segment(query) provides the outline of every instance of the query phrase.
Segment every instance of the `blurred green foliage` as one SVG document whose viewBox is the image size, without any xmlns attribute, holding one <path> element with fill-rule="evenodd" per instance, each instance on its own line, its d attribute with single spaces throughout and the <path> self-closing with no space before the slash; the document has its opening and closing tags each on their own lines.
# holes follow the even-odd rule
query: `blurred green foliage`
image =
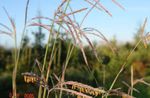
<svg viewBox="0 0 150 98">
<path fill-rule="evenodd" d="M 126 58 L 128 54 L 134 47 L 137 42 L 137 40 L 135 37 L 135 41 L 131 43 L 128 42 L 123 44 L 118 45 L 116 40 L 111 42 L 115 48 L 115 53 L 112 52 L 107 45 L 105 45 L 95 44 L 98 56 L 99 62 L 96 58 L 92 50 L 89 46 L 85 46 L 84 48 L 87 59 L 89 63 L 90 71 L 89 70 L 86 65 L 83 58 L 81 50 L 76 46 L 74 49 L 65 74 L 66 76 L 66 80 L 76 81 L 80 82 L 97 87 L 104 87 L 104 89 L 109 89 L 110 86 L 113 80 L 119 71 Z M 37 90 L 38 86 L 34 84 L 26 84 L 23 80 L 23 76 L 20 74 L 23 72 L 29 72 L 31 71 L 39 75 L 40 75 L 40 72 L 38 68 L 37 64 L 35 64 L 35 59 L 36 59 L 42 64 L 45 51 L 45 46 L 42 42 L 44 36 L 41 30 L 42 29 L 39 29 L 40 33 L 34 33 L 35 37 L 35 43 L 31 46 L 28 45 L 29 41 L 29 39 L 26 35 L 23 41 L 24 43 L 21 49 L 21 55 L 20 57 L 18 70 L 17 77 L 17 89 L 18 93 L 23 94 L 28 92 L 32 92 L 36 97 L 37 95 Z M 121 88 L 123 92 L 124 91 L 127 92 L 128 88 L 127 86 L 122 83 L 125 82 L 130 85 L 130 66 L 133 65 L 134 67 L 134 80 L 139 79 L 144 77 L 146 82 L 150 82 L 150 78 L 148 77 L 150 73 L 150 68 L 149 70 L 150 64 L 150 55 L 149 50 L 150 52 L 150 47 L 144 48 L 143 43 L 141 43 L 135 50 L 131 57 L 129 58 L 127 63 L 114 88 Z M 0 98 L 8 98 L 9 94 L 10 92 L 11 94 L 11 78 L 13 66 L 12 59 L 13 58 L 12 51 L 14 49 L 5 49 L 7 48 L 1 46 L 0 49 Z M 58 76 L 60 77 L 62 72 L 63 65 L 65 62 L 66 57 L 68 49 L 68 47 L 71 41 L 71 39 L 67 38 L 65 40 L 59 39 L 55 39 L 57 40 L 56 49 L 54 56 L 54 60 L 51 67 L 51 72 L 50 74 L 54 73 Z M 150 95 L 150 87 L 147 86 L 139 83 L 135 85 L 135 87 L 141 93 L 134 92 L 133 95 L 138 98 L 148 98 Z M 50 48 L 47 54 L 51 54 L 54 38 L 48 48 Z M 59 64 L 58 62 L 59 54 L 58 56 L 60 50 L 61 51 Z M 52 83 L 49 78 L 49 84 L 51 88 L 53 83 Z M 53 82 L 56 82 L 58 80 L 53 79 Z M 49 56 L 47 62 L 48 65 L 49 60 Z M 62 36 L 66 36 L 64 35 L 62 34 Z M 57 49 L 60 48 L 61 50 Z"/>
</svg>

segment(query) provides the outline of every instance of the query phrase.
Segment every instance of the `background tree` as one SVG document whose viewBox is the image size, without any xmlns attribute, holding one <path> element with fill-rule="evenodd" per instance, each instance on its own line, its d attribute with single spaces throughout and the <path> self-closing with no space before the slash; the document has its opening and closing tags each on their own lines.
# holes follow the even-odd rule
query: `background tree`
<svg viewBox="0 0 150 98">
<path fill-rule="evenodd" d="M 33 58 L 35 59 L 36 58 L 41 61 L 43 57 L 44 51 L 43 45 L 44 47 L 43 41 L 45 37 L 45 35 L 42 30 L 42 27 L 38 26 L 38 31 L 34 32 L 31 33 L 33 34 L 35 39 L 33 45 L 34 50 L 32 50 L 33 55 L 34 54 Z M 38 20 L 39 25 L 40 24 L 42 24 L 42 22 L 40 18 Z M 38 13 L 38 17 L 42 16 L 41 15 L 40 10 Z"/>
</svg>

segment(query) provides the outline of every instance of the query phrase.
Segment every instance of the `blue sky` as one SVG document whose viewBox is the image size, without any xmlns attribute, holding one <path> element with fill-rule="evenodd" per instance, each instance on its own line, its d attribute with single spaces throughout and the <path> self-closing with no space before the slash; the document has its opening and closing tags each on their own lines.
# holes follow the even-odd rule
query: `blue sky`
<svg viewBox="0 0 150 98">
<path fill-rule="evenodd" d="M 147 16 L 148 20 L 148 24 L 146 28 L 146 31 L 150 31 L 150 24 L 149 26 L 150 20 L 149 22 L 150 14 L 150 8 L 149 3 L 150 5 L 150 0 L 117 0 L 120 4 L 124 6 L 125 10 L 125 11 L 121 9 L 109 0 L 101 0 L 102 4 L 111 12 L 113 16 L 111 17 L 102 11 L 96 10 L 98 9 L 93 10 L 89 16 L 88 16 L 83 25 L 83 27 L 93 27 L 101 31 L 108 39 L 112 39 L 115 36 L 119 42 L 132 41 L 133 37 L 141 23 L 142 23 Z M 10 25 L 5 13 L 4 12 L 3 7 L 5 7 L 9 13 L 10 15 L 15 21 L 17 29 L 17 33 L 18 41 L 19 42 L 24 22 L 24 12 L 25 8 L 26 0 L 0 0 L 0 23 L 4 23 L 5 24 Z M 29 10 L 28 15 L 28 19 L 30 19 L 33 17 L 37 16 L 37 10 L 41 10 L 43 16 L 51 17 L 52 19 L 54 12 L 58 6 L 60 4 L 61 0 L 30 0 Z M 80 9 L 85 7 L 90 8 L 90 5 L 85 2 L 83 1 L 85 0 L 71 0 L 71 5 L 74 11 L 75 10 Z M 13 46 L 13 45 L 14 44 L 9 42 L 13 40 L 7 36 L 3 35 L 0 35 L 0 44 L 2 44 L 6 46 L 6 47 Z M 76 14 L 77 21 L 80 23 L 82 19 L 86 12 L 82 12 L 84 13 Z M 34 39 L 31 36 L 32 40 Z M 99 41 L 98 38 L 97 41 Z M 33 34 L 28 34 L 31 35 Z"/>
</svg>

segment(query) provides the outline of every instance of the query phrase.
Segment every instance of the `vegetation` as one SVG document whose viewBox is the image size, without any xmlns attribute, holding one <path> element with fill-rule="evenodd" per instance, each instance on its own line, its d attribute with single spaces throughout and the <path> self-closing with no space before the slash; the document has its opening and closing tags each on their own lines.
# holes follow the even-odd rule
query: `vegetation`
<svg viewBox="0 0 150 98">
<path fill-rule="evenodd" d="M 72 12 L 70 5 L 71 0 L 63 0 L 54 15 L 54 20 L 40 15 L 31 19 L 30 23 L 27 23 L 28 10 L 29 0 L 27 0 L 25 15 L 25 26 L 23 32 L 20 48 L 17 48 L 16 28 L 14 22 L 5 9 L 7 16 L 11 23 L 13 29 L 12 30 L 4 24 L 0 24 L 4 28 L 8 31 L 0 30 L 0 34 L 4 34 L 8 35 L 14 39 L 15 47 L 10 49 L 7 49 L 1 45 L 0 50 L 0 93 L 1 91 L 0 97 L 5 98 L 11 97 L 16 98 L 29 98 L 26 96 L 30 94 L 30 98 L 75 98 L 75 97 L 80 98 L 121 98 L 131 98 L 135 97 L 140 98 L 148 98 L 150 95 L 150 77 L 148 76 L 150 72 L 149 68 L 150 64 L 150 53 L 149 55 L 150 48 L 148 45 L 149 38 L 149 33 L 146 33 L 145 30 L 147 19 L 146 18 L 144 22 L 140 27 L 136 34 L 133 42 L 128 42 L 120 45 L 115 39 L 109 41 L 101 32 L 94 28 L 82 28 L 82 24 L 86 18 L 93 8 L 101 9 L 105 11 L 108 15 L 112 16 L 110 12 L 97 0 L 93 0 L 93 3 L 89 0 L 85 0 L 85 2 L 89 3 L 92 7 L 89 9 L 80 25 L 76 23 L 76 19 L 71 17 L 75 14 L 87 10 L 87 8 L 83 8 Z M 26 32 L 26 28 L 36 26 L 38 27 L 38 31 L 32 32 L 35 40 L 32 45 L 29 45 L 30 40 Z M 104 40 L 105 44 L 99 44 L 91 42 L 89 36 L 86 34 L 90 34 L 103 40 Z M 49 30 L 49 38 L 47 43 L 45 44 L 42 42 L 45 36 L 42 30 L 43 29 Z M 114 0 L 111 1 L 121 8 L 124 9 L 119 3 Z M 49 25 L 42 23 L 42 20 L 50 21 L 51 24 Z M 83 40 L 84 39 L 87 41 L 88 45 L 84 45 Z"/>
</svg>

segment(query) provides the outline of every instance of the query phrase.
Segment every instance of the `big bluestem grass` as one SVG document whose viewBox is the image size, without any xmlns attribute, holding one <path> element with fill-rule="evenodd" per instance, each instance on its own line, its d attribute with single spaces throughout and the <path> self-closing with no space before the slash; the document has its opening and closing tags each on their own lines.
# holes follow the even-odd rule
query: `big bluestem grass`
<svg viewBox="0 0 150 98">
<path fill-rule="evenodd" d="M 6 9 L 4 7 L 4 10 L 11 24 L 12 28 L 11 30 L 7 25 L 6 27 L 6 25 L 1 23 L 0 26 L 4 27 L 7 31 L 4 31 L 0 30 L 1 33 L 4 34 L 9 35 L 14 40 L 14 44 L 15 48 L 14 49 L 14 54 L 13 52 L 14 56 L 14 67 L 12 77 L 12 90 L 13 94 L 12 98 L 16 98 L 17 96 L 16 92 L 17 93 L 16 89 L 17 89 L 16 81 L 17 71 L 19 61 L 20 53 L 20 46 L 18 50 L 17 45 L 17 35 L 15 22 L 13 20 L 9 15 Z M 22 38 L 24 37 L 25 29 L 26 29 L 27 15 L 28 10 L 29 0 L 27 0 L 27 2 L 25 10 L 25 17 L 24 26 L 21 39 L 21 44 L 20 44 L 22 47 Z"/>
<path fill-rule="evenodd" d="M 125 93 L 113 88 L 123 70 L 124 70 L 128 61 L 128 60 L 140 43 L 143 42 L 145 48 L 147 48 L 147 44 L 146 41 L 150 39 L 149 34 L 144 35 L 145 26 L 146 26 L 147 19 L 145 19 L 145 21 L 142 27 L 141 28 L 141 38 L 127 56 L 119 71 L 111 84 L 109 90 L 99 89 L 101 88 L 95 88 L 91 86 L 77 82 L 73 81 L 66 81 L 65 79 L 65 75 L 70 59 L 75 47 L 81 48 L 80 49 L 83 57 L 89 74 L 91 74 L 91 69 L 92 69 L 89 64 L 87 58 L 84 48 L 83 38 L 85 39 L 89 46 L 92 50 L 95 56 L 99 63 L 100 64 L 104 66 L 102 63 L 101 59 L 99 59 L 96 49 L 93 44 L 88 35 L 91 35 L 99 38 L 105 41 L 105 42 L 113 53 L 116 54 L 116 50 L 107 39 L 100 31 L 95 28 L 89 27 L 82 27 L 84 22 L 85 21 L 92 10 L 97 9 L 100 11 L 104 11 L 106 13 L 110 16 L 112 16 L 111 12 L 99 1 L 101 0 L 86 0 L 82 1 L 85 2 L 92 6 L 91 7 L 90 9 L 86 8 L 82 8 L 74 11 L 71 7 L 70 4 L 71 0 L 63 0 L 58 7 L 54 14 L 53 19 L 52 19 L 48 17 L 41 16 L 32 18 L 27 24 L 27 16 L 28 10 L 29 0 L 27 0 L 25 15 L 24 30 L 23 28 L 22 38 L 24 37 L 25 33 L 26 27 L 39 26 L 49 31 L 49 35 L 43 60 L 43 62 L 39 62 L 37 59 L 38 67 L 40 63 L 42 63 L 42 68 L 39 67 L 40 70 L 41 74 L 40 78 L 42 79 L 44 78 L 46 84 L 49 80 L 49 77 L 51 77 L 51 67 L 53 62 L 58 66 L 62 66 L 62 72 L 60 77 L 59 78 L 54 73 L 54 76 L 56 79 L 58 83 L 56 84 L 54 83 L 52 77 L 50 81 L 52 82 L 53 86 L 52 88 L 49 88 L 45 85 L 39 85 L 38 98 L 48 98 L 52 91 L 60 91 L 59 92 L 59 98 L 62 98 L 62 95 L 64 91 L 73 95 L 84 98 L 91 98 L 96 95 L 97 96 L 96 90 L 97 91 L 102 95 L 99 96 L 105 97 L 114 95 L 123 97 L 128 98 L 133 98 L 133 91 L 137 91 L 134 87 L 134 85 L 138 83 L 142 83 L 148 85 L 149 87 L 149 83 L 145 82 L 143 78 L 134 80 L 133 66 L 131 66 L 131 86 L 126 83 L 123 83 L 129 87 L 128 94 Z M 13 98 L 16 98 L 16 77 L 20 54 L 20 48 L 19 49 L 17 48 L 16 27 L 14 22 L 6 10 L 7 9 L 4 9 L 11 24 L 12 28 L 11 30 L 8 26 L 7 26 L 1 23 L 0 22 L 0 26 L 1 26 L 7 30 L 8 31 L 0 30 L 0 34 L 5 34 L 12 37 L 14 40 L 15 45 L 14 52 L 14 66 L 12 78 Z M 65 60 L 65 62 L 61 65 L 60 61 L 61 57 L 62 48 L 61 46 L 62 42 L 59 42 L 57 47 L 57 39 L 59 39 L 63 41 L 66 41 L 60 35 L 62 28 L 65 32 L 67 36 L 67 37 L 72 39 L 69 43 L 68 47 L 67 48 L 67 54 Z M 75 16 L 76 13 L 81 13 L 85 11 L 87 11 L 82 20 L 81 23 L 77 23 Z M 40 23 L 32 22 L 37 19 L 41 19 L 45 20 L 50 21 L 50 25 Z M 110 0 L 121 9 L 125 10 L 123 6 L 114 0 Z M 52 42 L 52 41 L 54 37 L 54 40 L 52 48 L 51 53 L 49 53 L 49 46 Z M 105 83 L 105 66 L 103 69 L 103 86 Z M 75 89 L 71 89 L 67 87 L 68 85 L 75 86 L 73 87 L 77 86 L 78 91 Z M 92 75 L 94 79 L 98 87 L 98 82 L 95 76 L 93 75 Z M 88 90 L 94 91 L 96 92 L 88 92 Z M 57 98 L 57 93 L 55 92 L 55 97 Z M 21 47 L 22 43 L 22 39 L 21 38 L 21 43 L 20 47 Z M 59 57 L 56 57 L 56 53 L 57 55 Z M 58 27 L 57 29 L 54 27 Z M 49 59 L 49 61 L 46 60 Z"/>
</svg>

